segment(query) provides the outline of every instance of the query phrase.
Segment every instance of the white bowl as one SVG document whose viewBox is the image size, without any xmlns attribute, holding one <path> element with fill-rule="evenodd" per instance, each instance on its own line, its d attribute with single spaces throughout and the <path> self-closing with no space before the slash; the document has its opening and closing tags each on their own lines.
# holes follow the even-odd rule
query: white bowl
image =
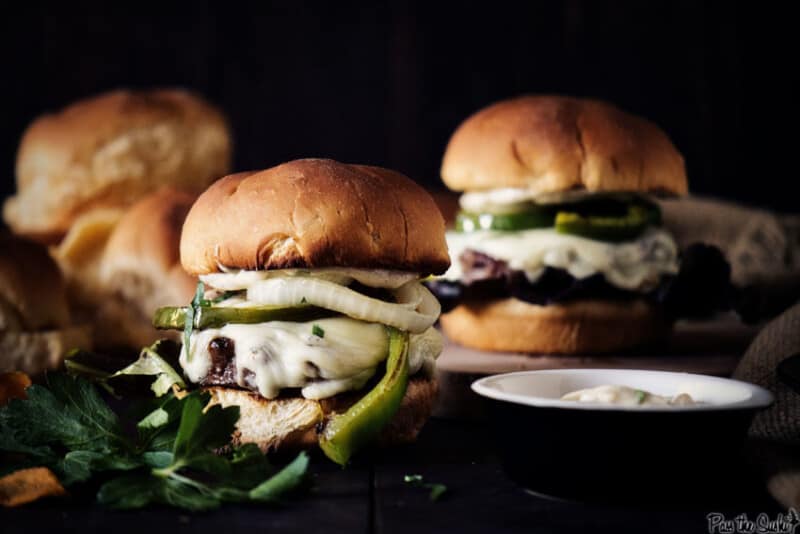
<svg viewBox="0 0 800 534">
<path fill-rule="evenodd" d="M 775 400 L 772 394 L 760 386 L 736 380 L 686 373 L 634 370 L 600 369 L 558 369 L 509 373 L 486 377 L 472 383 L 472 390 L 479 395 L 497 400 L 532 406 L 585 410 L 682 411 L 700 411 L 757 408 L 768 407 Z M 647 391 L 659 395 L 672 397 L 680 393 L 688 393 L 698 404 L 688 405 L 650 405 L 636 406 L 581 402 L 560 399 L 569 392 L 601 385 L 619 385 Z"/>
</svg>

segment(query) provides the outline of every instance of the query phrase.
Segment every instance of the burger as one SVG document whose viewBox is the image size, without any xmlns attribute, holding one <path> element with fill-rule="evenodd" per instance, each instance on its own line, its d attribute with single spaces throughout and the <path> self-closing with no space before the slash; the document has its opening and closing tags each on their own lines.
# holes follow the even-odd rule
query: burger
<svg viewBox="0 0 800 534">
<path fill-rule="evenodd" d="M 373 439 L 394 444 L 413 440 L 432 411 L 437 389 L 433 369 L 442 347 L 442 337 L 433 326 L 441 309 L 435 297 L 419 282 L 430 274 L 442 274 L 449 265 L 442 215 L 429 195 L 405 176 L 384 168 L 346 164 L 324 159 L 302 159 L 262 171 L 229 175 L 217 181 L 196 200 L 185 221 L 180 242 L 180 258 L 186 272 L 199 277 L 198 293 L 190 306 L 158 309 L 153 325 L 182 332 L 183 344 L 179 360 L 187 379 L 209 391 L 213 403 L 241 408 L 233 443 L 255 443 L 264 450 L 320 445 L 333 460 L 344 464 L 356 450 Z"/>
<path fill-rule="evenodd" d="M 687 195 L 688 187 L 683 158 L 664 132 L 654 124 L 601 101 L 556 96 L 524 96 L 492 104 L 462 122 L 449 141 L 440 173 L 447 187 L 462 193 L 454 229 L 446 234 L 453 265 L 444 275 L 429 284 L 445 306 L 441 326 L 449 338 L 462 345 L 492 351 L 575 354 L 615 351 L 658 340 L 668 334 L 672 320 L 698 306 L 713 309 L 723 301 L 730 270 L 718 250 L 700 246 L 689 251 L 691 271 L 681 268 L 681 254 L 668 230 L 662 227 L 657 197 Z"/>
</svg>

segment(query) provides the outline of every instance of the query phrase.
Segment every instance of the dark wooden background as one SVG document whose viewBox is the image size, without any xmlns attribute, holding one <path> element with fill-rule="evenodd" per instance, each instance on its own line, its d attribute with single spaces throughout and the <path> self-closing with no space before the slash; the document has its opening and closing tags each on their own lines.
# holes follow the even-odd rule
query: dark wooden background
<svg viewBox="0 0 800 534">
<path fill-rule="evenodd" d="M 276 2 L 198 1 L 190 3 L 40 2 L 33 0 L 0 7 L 0 39 L 3 80 L 0 86 L 0 198 L 13 192 L 13 166 L 19 136 L 37 113 L 56 109 L 74 99 L 115 87 L 186 86 L 201 92 L 228 113 L 236 136 L 236 169 L 265 167 L 296 157 L 321 156 L 398 168 L 431 188 L 441 187 L 437 173 L 442 152 L 452 130 L 470 113 L 496 100 L 526 92 L 547 92 L 600 97 L 660 123 L 687 158 L 692 190 L 793 212 L 794 199 L 779 192 L 784 177 L 769 173 L 758 178 L 766 187 L 753 188 L 745 170 L 743 31 L 748 13 L 733 2 L 668 1 L 458 2 Z"/>
</svg>

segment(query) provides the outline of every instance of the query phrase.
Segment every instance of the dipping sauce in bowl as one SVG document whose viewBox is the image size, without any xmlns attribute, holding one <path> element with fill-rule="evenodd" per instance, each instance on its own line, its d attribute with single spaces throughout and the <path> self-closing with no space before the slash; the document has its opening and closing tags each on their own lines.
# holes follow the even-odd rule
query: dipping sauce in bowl
<svg viewBox="0 0 800 534">
<path fill-rule="evenodd" d="M 507 474 L 523 487 L 541 494 L 587 501 L 626 502 L 664 500 L 690 501 L 710 492 L 715 484 L 724 484 L 726 478 L 743 476 L 745 462 L 741 457 L 741 448 L 754 415 L 772 403 L 772 394 L 753 384 L 710 376 L 670 372 L 602 369 L 560 369 L 511 373 L 486 377 L 473 383 L 472 390 L 485 400 L 491 432 Z"/>
<path fill-rule="evenodd" d="M 688 406 L 696 403 L 688 393 L 680 393 L 672 397 L 655 394 L 641 389 L 618 385 L 603 385 L 595 387 L 581 389 L 563 395 L 560 399 L 570 401 L 633 406 Z"/>
</svg>

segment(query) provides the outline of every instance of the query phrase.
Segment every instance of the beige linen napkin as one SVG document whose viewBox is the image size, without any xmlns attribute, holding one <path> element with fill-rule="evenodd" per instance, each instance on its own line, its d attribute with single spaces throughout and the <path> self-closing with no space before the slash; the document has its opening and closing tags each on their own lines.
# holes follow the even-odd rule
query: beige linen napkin
<svg viewBox="0 0 800 534">
<path fill-rule="evenodd" d="M 749 347 L 734 373 L 734 378 L 761 385 L 775 394 L 775 403 L 768 409 L 757 415 L 750 430 L 750 443 L 748 449 L 756 466 L 765 478 L 768 490 L 784 507 L 800 509 L 800 394 L 780 380 L 776 373 L 777 365 L 785 359 L 800 352 L 800 302 L 765 326 Z"/>
<path fill-rule="evenodd" d="M 701 242 L 716 246 L 722 250 L 731 265 L 733 284 L 743 286 L 800 276 L 800 215 L 783 215 L 719 200 L 700 197 L 686 197 L 679 199 L 660 201 L 664 224 L 673 234 L 680 248 L 684 248 L 692 243 Z"/>
</svg>

